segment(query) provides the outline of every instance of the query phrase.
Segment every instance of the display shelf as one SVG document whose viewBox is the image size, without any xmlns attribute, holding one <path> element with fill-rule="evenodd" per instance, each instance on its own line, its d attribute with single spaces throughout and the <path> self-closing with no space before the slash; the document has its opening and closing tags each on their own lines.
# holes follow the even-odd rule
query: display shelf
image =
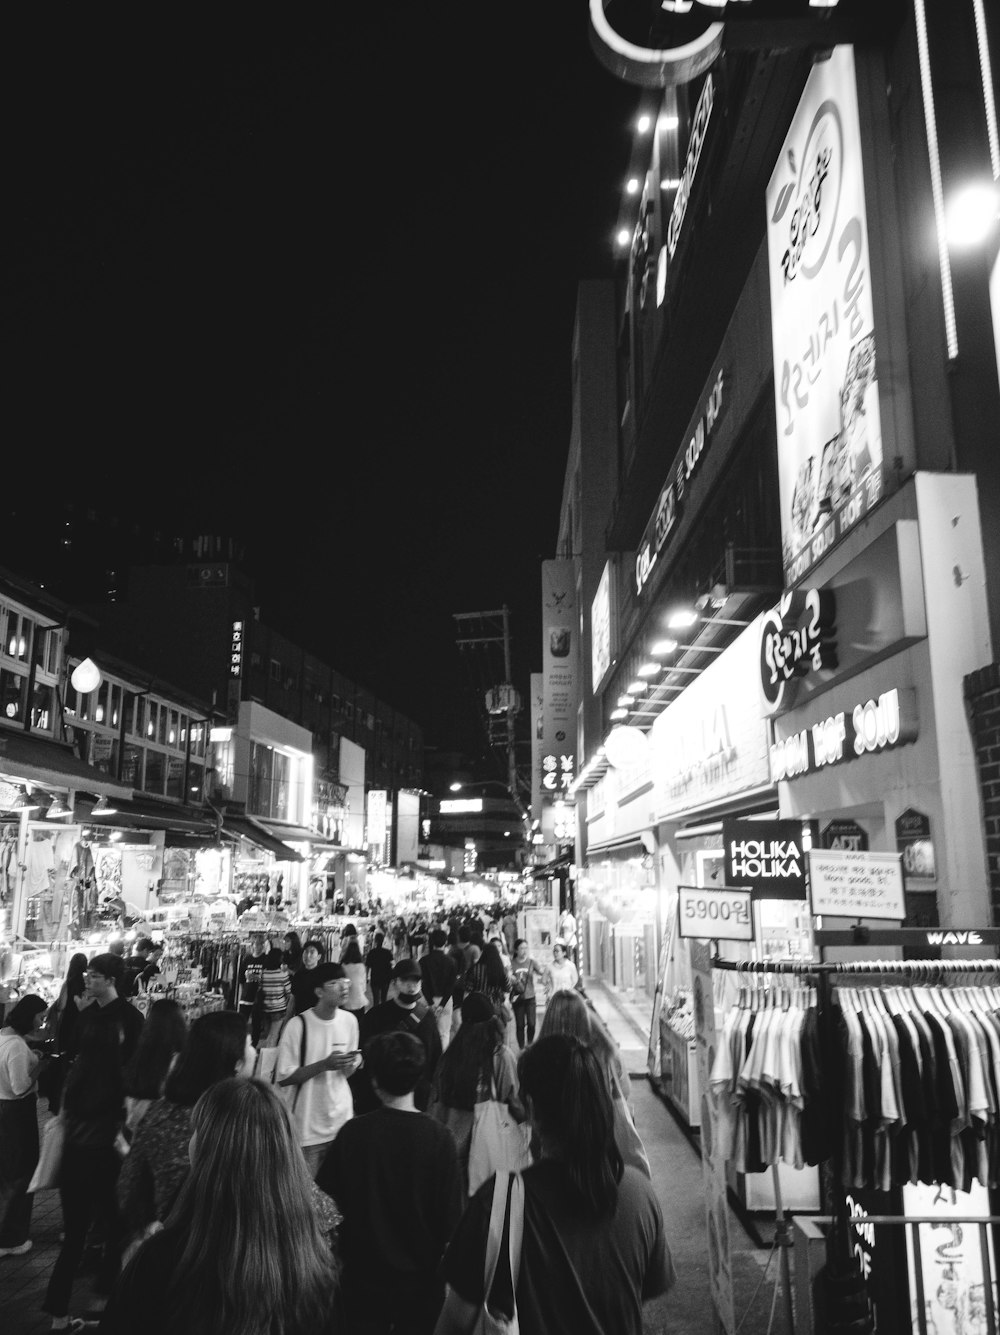
<svg viewBox="0 0 1000 1335">
<path fill-rule="evenodd" d="M 700 1083 L 698 1075 L 695 1043 L 677 1033 L 664 1018 L 660 1023 L 661 1075 L 663 1091 L 691 1129 L 700 1128 Z"/>
</svg>

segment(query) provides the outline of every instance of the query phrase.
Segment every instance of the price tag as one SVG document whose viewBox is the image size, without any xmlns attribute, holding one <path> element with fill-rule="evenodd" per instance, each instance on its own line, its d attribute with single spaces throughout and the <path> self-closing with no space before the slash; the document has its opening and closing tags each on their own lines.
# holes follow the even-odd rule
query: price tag
<svg viewBox="0 0 1000 1335">
<path fill-rule="evenodd" d="M 751 909 L 751 890 L 703 888 L 680 885 L 678 906 L 679 920 L 679 934 L 682 938 L 719 939 L 750 941 L 754 938 Z"/>
</svg>

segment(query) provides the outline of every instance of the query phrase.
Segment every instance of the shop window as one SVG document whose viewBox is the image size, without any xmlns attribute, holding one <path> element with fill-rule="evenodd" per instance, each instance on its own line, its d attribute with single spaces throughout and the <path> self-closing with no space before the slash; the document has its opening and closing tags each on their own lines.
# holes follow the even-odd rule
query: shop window
<svg viewBox="0 0 1000 1335">
<path fill-rule="evenodd" d="M 28 618 L 11 611 L 9 616 L 7 633 L 5 641 L 7 654 L 17 661 L 26 662 L 28 653 L 32 625 Z"/>
<path fill-rule="evenodd" d="M 169 720 L 167 736 L 167 744 L 176 747 L 181 747 L 180 734 L 180 719 L 179 712 L 172 709 L 169 713 Z"/>
<path fill-rule="evenodd" d="M 169 711 L 165 705 L 162 704 L 158 706 L 158 713 L 156 739 L 160 745 L 167 745 L 169 718 Z"/>
<path fill-rule="evenodd" d="M 127 742 L 124 748 L 121 777 L 124 784 L 138 790 L 142 790 L 142 770 L 143 748 Z"/>
<path fill-rule="evenodd" d="M 121 713 L 124 703 L 124 690 L 122 686 L 118 685 L 112 685 L 110 693 L 110 718 L 104 721 L 109 722 L 114 727 L 120 727 L 121 721 Z"/>
<path fill-rule="evenodd" d="M 157 703 L 148 700 L 146 710 L 146 717 L 144 735 L 150 739 L 154 739 L 156 735 L 157 718 L 158 708 Z"/>
<path fill-rule="evenodd" d="M 44 732 L 51 732 L 53 727 L 54 711 L 54 687 L 39 684 L 35 689 L 32 707 L 31 727 L 36 730 Z"/>
<path fill-rule="evenodd" d="M 7 606 L 0 604 L 0 654 L 6 653 L 8 641 L 7 638 L 8 622 L 11 614 Z"/>
<path fill-rule="evenodd" d="M 185 798 L 184 784 L 185 762 L 183 756 L 172 755 L 167 757 L 167 777 L 166 792 L 168 797 L 180 800 Z"/>
<path fill-rule="evenodd" d="M 24 717 L 27 678 L 9 669 L 0 669 L 0 706 L 4 719 L 14 722 L 22 722 Z"/>
<path fill-rule="evenodd" d="M 166 770 L 165 757 L 162 753 L 151 750 L 146 753 L 144 791 L 160 795 L 164 793 Z"/>
<path fill-rule="evenodd" d="M 280 683 L 282 679 L 282 666 L 279 660 L 270 659 L 269 671 L 270 679 L 276 683 Z"/>
<path fill-rule="evenodd" d="M 187 790 L 183 796 L 186 801 L 196 803 L 203 803 L 205 796 L 205 770 L 203 766 L 191 762 L 188 768 L 187 783 Z"/>
<path fill-rule="evenodd" d="M 95 721 L 110 726 L 111 700 L 111 687 L 109 682 L 105 681 L 99 689 L 97 706 L 95 712 Z"/>
</svg>

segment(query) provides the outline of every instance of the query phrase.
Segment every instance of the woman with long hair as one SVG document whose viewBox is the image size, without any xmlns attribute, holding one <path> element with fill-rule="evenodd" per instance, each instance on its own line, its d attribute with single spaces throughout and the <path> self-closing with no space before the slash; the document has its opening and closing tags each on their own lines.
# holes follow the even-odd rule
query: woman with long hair
<svg viewBox="0 0 1000 1335">
<path fill-rule="evenodd" d="M 162 1230 L 145 1241 L 123 1274 L 99 1327 L 104 1335 L 133 1335 L 139 1313 L 144 1335 L 183 1330 L 188 1335 L 316 1335 L 333 1330 L 337 1285 L 337 1265 L 314 1212 L 308 1174 L 284 1106 L 272 1086 L 253 1079 L 228 1079 L 212 1086 L 197 1102 L 191 1120 L 190 1171 Z"/>
<path fill-rule="evenodd" d="M 104 1247 L 95 1287 L 99 1293 L 109 1293 L 119 1270 L 121 1230 L 115 1191 L 121 1163 L 115 1144 L 124 1124 L 124 1099 L 121 1050 L 125 1033 L 118 1023 L 104 1020 L 86 1024 L 78 1030 L 79 1050 L 67 1076 L 63 1092 L 61 1115 L 65 1129 L 59 1180 L 64 1239 L 50 1277 L 42 1307 L 53 1317 L 52 1330 L 69 1328 L 68 1312 L 73 1283 L 83 1255 L 88 1231 L 94 1221 L 103 1231 Z"/>
<path fill-rule="evenodd" d="M 39 1154 L 36 1078 L 40 1060 L 39 1054 L 29 1047 L 26 1038 L 36 1030 L 47 1009 L 45 999 L 35 994 L 28 994 L 19 999 L 7 1015 L 0 1030 L 0 1257 L 24 1254 L 32 1248 L 29 1234 L 33 1197 L 27 1191 Z"/>
<path fill-rule="evenodd" d="M 191 1110 L 205 1091 L 226 1078 L 252 1074 L 256 1055 L 248 1037 L 246 1017 L 232 1011 L 219 1011 L 194 1019 L 185 1043 L 163 1083 L 162 1096 L 155 1100 L 139 1125 L 118 1181 L 118 1198 L 127 1244 L 135 1243 L 151 1225 L 165 1218 L 188 1172 L 188 1149 Z"/>
<path fill-rule="evenodd" d="M 294 930 L 285 933 L 284 940 L 283 960 L 290 973 L 294 975 L 302 966 L 303 946 L 298 932 Z"/>
<path fill-rule="evenodd" d="M 88 964 L 88 956 L 82 952 L 76 952 L 71 956 L 65 977 L 57 997 L 45 1014 L 44 1025 L 48 1033 L 55 1035 L 55 1052 L 43 1071 L 37 1092 L 47 1100 L 49 1111 L 54 1114 L 59 1112 L 62 1089 L 76 1045 L 75 1035 L 85 991 L 85 974 Z"/>
<path fill-rule="evenodd" d="M 173 999 L 163 998 L 154 1001 L 149 1010 L 134 1053 L 125 1068 L 124 1077 L 126 1115 L 125 1132 L 131 1140 L 151 1104 L 161 1096 L 163 1083 L 176 1057 L 183 1048 L 187 1035 L 187 1023 L 181 1005 Z"/>
<path fill-rule="evenodd" d="M 611 1102 L 604 1076 L 591 1049 L 567 1034 L 539 1038 L 520 1054 L 518 1073 L 537 1148 L 536 1161 L 521 1174 L 524 1191 L 523 1232 L 516 1296 L 504 1247 L 489 1298 L 492 1310 L 512 1318 L 515 1298 L 522 1335 L 591 1335 L 612 1330 L 618 1335 L 642 1335 L 642 1302 L 666 1292 L 675 1278 L 663 1230 L 662 1211 L 649 1180 L 624 1164 L 614 1142 Z M 434 1335 L 470 1335 L 484 1300 L 484 1260 L 494 1186 L 492 1177 L 474 1196 L 448 1247 L 442 1269 L 449 1288 Z"/>
<path fill-rule="evenodd" d="M 612 1101 L 616 1144 L 625 1162 L 638 1169 L 648 1177 L 651 1173 L 648 1157 L 636 1128 L 630 1105 L 631 1084 L 618 1045 L 596 1011 L 575 988 L 564 988 L 556 991 L 549 1000 L 539 1031 L 539 1038 L 555 1034 L 566 1034 L 577 1038 L 591 1048 L 604 1075 Z"/>
<path fill-rule="evenodd" d="M 448 1127 L 455 1138 L 465 1195 L 469 1190 L 469 1160 L 476 1104 L 491 1098 L 506 1104 L 515 1121 L 524 1122 L 526 1115 L 519 1095 L 515 1058 L 504 1038 L 504 1027 L 489 996 L 474 992 L 466 996 L 461 1005 L 461 1024 L 436 1066 L 428 1113 Z"/>
<path fill-rule="evenodd" d="M 366 992 L 366 967 L 357 936 L 349 937 L 344 947 L 340 960 L 350 986 L 350 991 L 342 1007 L 360 1020 L 368 1006 Z"/>
<path fill-rule="evenodd" d="M 484 941 L 480 935 L 475 934 L 470 937 L 469 945 L 471 960 L 462 981 L 466 995 L 476 992 L 488 995 L 499 1015 L 503 1012 L 512 977 L 505 967 L 499 950 L 495 941 Z"/>
</svg>

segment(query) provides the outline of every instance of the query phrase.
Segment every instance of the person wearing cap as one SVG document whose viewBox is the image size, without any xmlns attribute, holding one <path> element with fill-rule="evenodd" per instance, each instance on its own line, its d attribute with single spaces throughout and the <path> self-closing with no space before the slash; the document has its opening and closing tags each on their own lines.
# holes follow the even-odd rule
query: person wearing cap
<svg viewBox="0 0 1000 1335">
<path fill-rule="evenodd" d="M 424 1072 L 414 1091 L 416 1107 L 421 1111 L 426 1111 L 433 1077 L 442 1050 L 435 1014 L 426 1004 L 422 991 L 422 975 L 418 960 L 406 956 L 395 963 L 393 970 L 396 992 L 393 997 L 362 1015 L 360 1037 L 362 1050 L 374 1035 L 399 1030 L 410 1033 L 422 1041 L 426 1053 Z M 380 1105 L 364 1066 L 352 1079 L 356 1114 L 373 1111 Z"/>
<path fill-rule="evenodd" d="M 359 1070 L 361 1059 L 357 1019 L 342 1007 L 350 988 L 342 964 L 330 962 L 318 965 L 313 971 L 315 1005 L 287 1022 L 279 1040 L 275 1077 L 276 1084 L 287 1091 L 286 1101 L 311 1176 L 315 1176 L 342 1126 L 354 1115 L 354 1101 L 349 1078 Z"/>
</svg>

